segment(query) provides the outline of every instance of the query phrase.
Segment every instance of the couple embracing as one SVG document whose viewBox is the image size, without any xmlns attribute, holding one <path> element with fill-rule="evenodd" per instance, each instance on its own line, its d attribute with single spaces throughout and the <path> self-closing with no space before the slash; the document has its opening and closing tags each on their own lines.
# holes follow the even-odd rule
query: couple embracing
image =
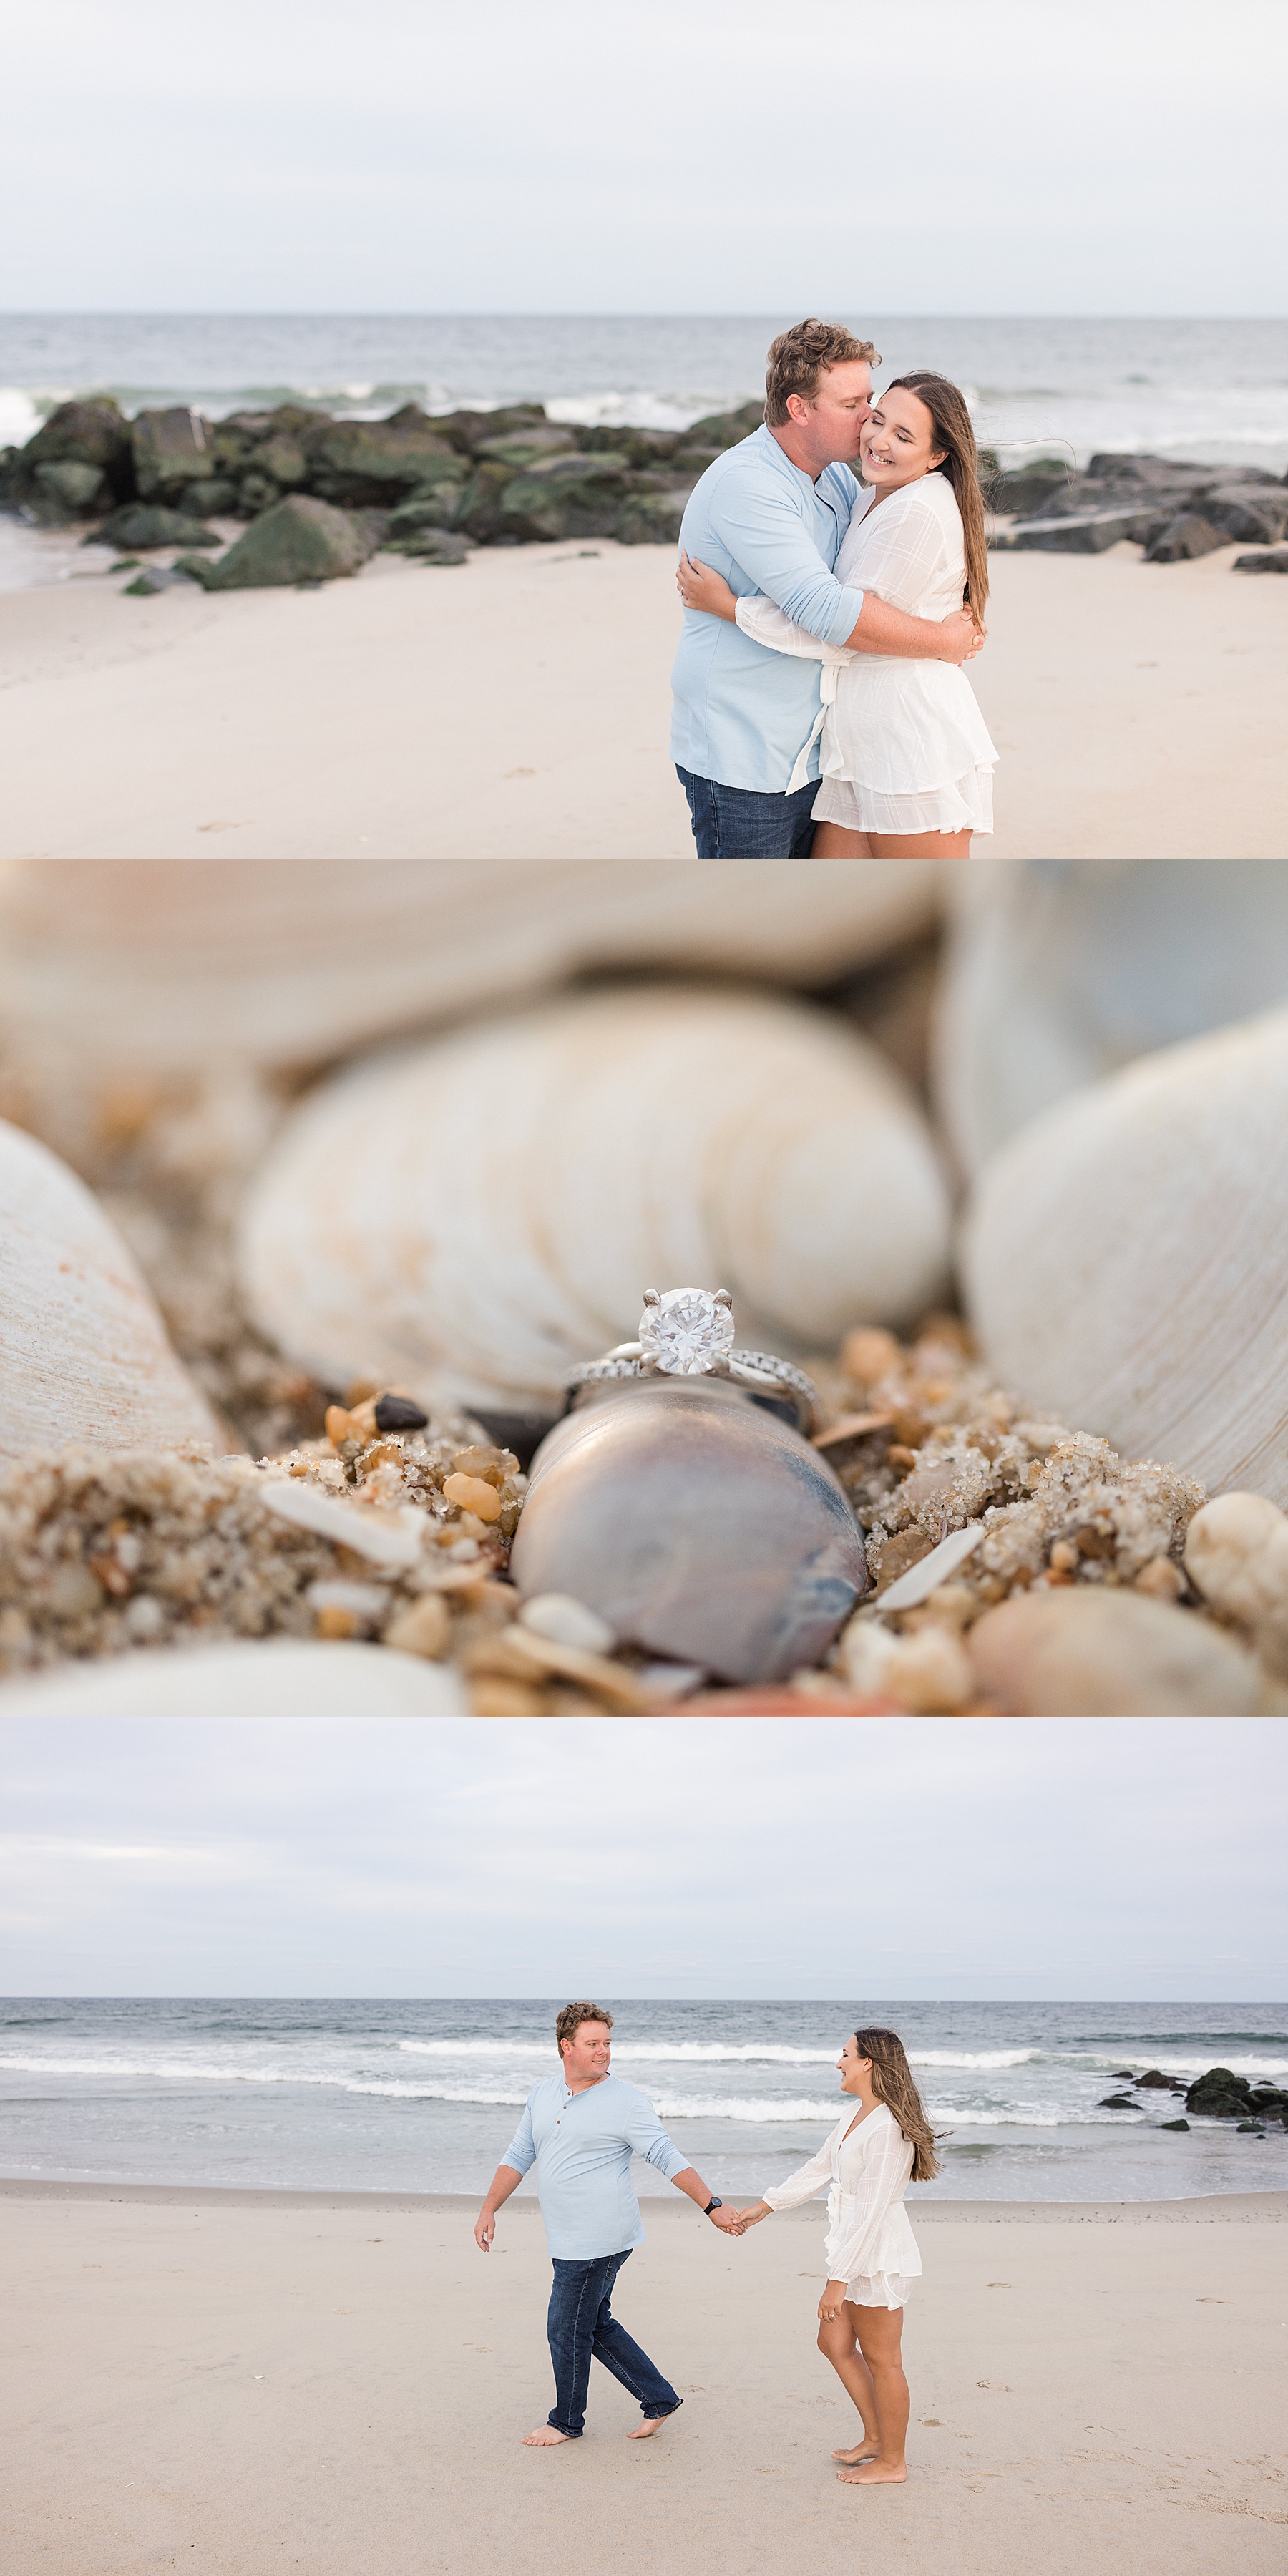
<svg viewBox="0 0 1288 2576">
<path fill-rule="evenodd" d="M 655 2165 L 722 2232 L 735 2236 L 827 2189 L 826 2279 L 818 2305 L 818 2346 L 835 2370 L 861 2419 L 862 2438 L 833 2452 L 847 2484 L 903 2483 L 909 2394 L 901 2357 L 902 2313 L 922 2263 L 902 2201 L 909 2180 L 930 2180 L 938 2170 L 934 2138 L 897 2033 L 865 2027 L 848 2037 L 837 2065 L 846 2108 L 815 2157 L 745 2210 L 725 2206 L 670 2140 L 645 2095 L 610 2072 L 612 2014 L 585 2000 L 564 2007 L 555 2025 L 562 2072 L 536 2086 L 483 2204 L 474 2232 L 481 2251 L 491 2251 L 498 2211 L 534 2164 L 554 2277 L 547 2324 L 557 2397 L 546 2423 L 524 2437 L 528 2447 L 554 2446 L 583 2435 L 591 2360 L 596 2357 L 641 2405 L 642 2419 L 629 2438 L 652 2437 L 684 2401 L 611 2312 L 616 2275 L 645 2234 L 629 2171 L 633 2152 Z"/>
<path fill-rule="evenodd" d="M 695 486 L 682 519 L 678 581 L 686 616 L 674 669 L 672 749 L 701 859 L 968 856 L 972 834 L 991 832 L 994 749 L 963 667 L 981 648 L 989 579 L 976 444 L 964 395 L 946 379 L 927 370 L 895 378 L 873 403 L 871 373 L 880 353 L 844 328 L 809 319 L 779 336 L 769 349 L 764 426 L 712 462 Z"/>
</svg>

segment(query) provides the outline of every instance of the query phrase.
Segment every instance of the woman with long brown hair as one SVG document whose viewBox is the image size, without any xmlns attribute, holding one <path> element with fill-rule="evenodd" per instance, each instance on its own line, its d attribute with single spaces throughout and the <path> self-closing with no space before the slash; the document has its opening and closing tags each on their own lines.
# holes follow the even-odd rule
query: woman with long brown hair
<svg viewBox="0 0 1288 2576">
<path fill-rule="evenodd" d="M 965 671 L 941 661 L 902 659 L 822 644 L 761 594 L 738 599 L 721 576 L 682 556 L 677 579 L 686 607 L 734 621 L 753 640 L 772 650 L 822 662 L 822 706 L 814 731 L 800 751 L 787 793 L 804 782 L 813 743 L 821 727 L 821 781 L 813 810 L 813 858 L 969 854 L 972 834 L 992 832 L 992 773 L 997 757 Z M 860 434 L 861 490 L 835 560 L 835 578 L 906 612 L 937 620 L 965 606 L 981 629 L 988 595 L 987 543 L 977 450 L 967 404 L 959 388 L 931 370 L 896 377 L 879 396 Z"/>
<path fill-rule="evenodd" d="M 930 2181 L 939 2170 L 934 2138 L 899 2036 L 886 2028 L 865 2027 L 848 2037 L 838 2062 L 842 2090 L 859 2108 L 846 2111 L 816 2156 L 739 2215 L 745 2227 L 803 2203 L 828 2186 L 827 2279 L 819 2304 L 818 2347 L 831 2363 L 862 2419 L 863 2439 L 833 2452 L 843 2483 L 903 2483 L 906 2479 L 905 2443 L 910 2396 L 901 2358 L 902 2313 L 922 2261 L 902 2201 L 909 2180 Z"/>
</svg>

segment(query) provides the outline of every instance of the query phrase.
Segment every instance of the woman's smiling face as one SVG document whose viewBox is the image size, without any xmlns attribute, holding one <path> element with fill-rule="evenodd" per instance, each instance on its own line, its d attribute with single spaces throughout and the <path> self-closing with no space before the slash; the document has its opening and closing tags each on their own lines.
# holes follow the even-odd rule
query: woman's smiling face
<svg viewBox="0 0 1288 2576">
<path fill-rule="evenodd" d="M 879 492 L 894 489 L 926 474 L 942 461 L 946 451 L 933 445 L 934 427 L 931 413 L 919 396 L 906 387 L 894 387 L 878 398 L 860 436 L 860 457 L 863 479 Z"/>
</svg>

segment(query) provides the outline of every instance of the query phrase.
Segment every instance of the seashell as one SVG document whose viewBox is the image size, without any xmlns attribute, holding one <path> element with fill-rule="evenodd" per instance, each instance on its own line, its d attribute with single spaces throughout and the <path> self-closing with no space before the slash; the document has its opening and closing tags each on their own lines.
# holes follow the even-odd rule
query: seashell
<svg viewBox="0 0 1288 2576">
<path fill-rule="evenodd" d="M 1217 1612 L 1244 1627 L 1270 1669 L 1288 1676 L 1288 1515 L 1262 1495 L 1235 1492 L 1223 1494 L 1200 1508 L 1188 1525 L 1184 1558 L 1186 1571 L 1204 1598 Z"/>
<path fill-rule="evenodd" d="M 1170 1461 L 1211 1489 L 1235 1485 L 1288 1503 L 1288 1152 L 1288 1013 L 1277 1013 L 1152 1056 L 1046 1112 L 991 1160 L 977 1184 L 964 1235 L 962 1270 L 969 1309 L 989 1366 L 1036 1410 L 1094 1428 L 1127 1457 Z"/>
<path fill-rule="evenodd" d="M 1012 1134 L 1070 1091 L 1112 1073 L 1143 1054 L 1245 1019 L 1288 998 L 1288 869 L 1254 861 L 985 861 L 954 871 L 950 938 L 937 1006 L 934 1091 L 941 1121 L 961 1168 L 971 1176 Z"/>
<path fill-rule="evenodd" d="M 790 983 L 825 984 L 926 929 L 938 913 L 938 871 L 932 861 L 871 861 L 792 871 L 733 861 L 715 872 L 682 860 L 628 868 L 612 862 L 220 861 L 52 861 L 0 863 L 0 1026 L 10 1054 L 68 1054 L 106 1071 L 173 1072 L 215 1059 L 245 1058 L 266 1068 L 324 1064 L 385 1036 L 468 1014 L 596 970 L 646 966 L 733 973 Z"/>
<path fill-rule="evenodd" d="M 66 1666 L 0 1685 L 0 1713 L 6 1718 L 87 1718 L 110 1720 L 268 1718 L 370 1718 L 384 1716 L 454 1717 L 466 1714 L 468 1706 L 460 1673 L 417 1655 L 359 1643 L 274 1639 L 230 1643 L 190 1650 L 135 1652 L 89 1664 Z"/>
<path fill-rule="evenodd" d="M 115 1449 L 173 1449 L 190 1440 L 227 1445 L 203 1397 L 170 1347 L 158 1308 L 130 1252 L 86 1186 L 45 1147 L 23 1132 L 0 1121 L 0 1458 L 13 1459 L 32 1449 L 83 1443 Z"/>
<path fill-rule="evenodd" d="M 1207 1621 L 1172 1605 L 1127 1590 L 1077 1587 L 1019 1595 L 985 1613 L 968 1632 L 966 1646 L 982 1690 L 1008 1715 L 1031 1717 L 1174 1716 L 1233 1716 L 1257 1713 L 1262 1685 L 1255 1661 Z"/>
<path fill-rule="evenodd" d="M 862 1536 L 832 1468 L 775 1412 L 712 1377 L 629 1381 L 597 1390 L 545 1438 L 533 1459 L 529 1492 L 511 1553 L 511 1577 L 528 1598 L 562 1592 L 597 1613 L 618 1639 L 737 1682 L 774 1681 L 819 1658 L 867 1582 Z"/>
<path fill-rule="evenodd" d="M 253 1183 L 240 1232 L 239 1270 L 250 1312 L 283 1349 L 337 1387 L 362 1374 L 411 1392 L 431 1410 L 447 1396 L 477 1407 L 561 1406 L 566 1370 L 636 1332 L 644 1285 L 720 1278 L 733 1293 L 741 1345 L 782 1354 L 833 1344 L 857 1312 L 891 1320 L 919 1313 L 943 1282 L 948 1219 L 945 1188 L 924 1121 L 903 1080 L 841 1020 L 781 998 L 689 986 L 640 986 L 572 996 L 345 1071 L 290 1114 Z"/>
</svg>

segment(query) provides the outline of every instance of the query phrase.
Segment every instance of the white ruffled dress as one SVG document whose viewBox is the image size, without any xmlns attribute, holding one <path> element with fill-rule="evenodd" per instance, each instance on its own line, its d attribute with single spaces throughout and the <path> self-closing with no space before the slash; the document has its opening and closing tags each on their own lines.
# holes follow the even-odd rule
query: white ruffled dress
<svg viewBox="0 0 1288 2576">
<path fill-rule="evenodd" d="M 861 2306 L 901 2308 L 907 2304 L 911 2283 L 923 2271 L 919 2251 L 903 2202 L 916 2152 L 885 2104 L 880 2104 L 847 2133 L 855 2111 L 848 2101 L 843 2116 L 817 2155 L 784 2182 L 761 2195 L 774 2212 L 801 2205 L 827 2186 L 826 2279 L 846 2282 L 848 2299 Z"/>
<path fill-rule="evenodd" d="M 855 653 L 817 641 L 762 595 L 738 599 L 737 622 L 745 633 L 768 648 L 821 662 L 822 709 L 798 755 L 787 793 L 808 784 L 808 754 L 821 731 L 821 782 L 812 817 L 854 830 L 896 835 L 936 832 L 992 833 L 992 772 L 998 758 L 965 672 L 947 662 Z M 933 471 L 880 499 L 870 489 L 860 494 L 836 559 L 835 577 L 847 587 L 867 591 L 909 614 L 938 622 L 963 604 L 966 573 L 961 515 L 949 479 Z"/>
</svg>

